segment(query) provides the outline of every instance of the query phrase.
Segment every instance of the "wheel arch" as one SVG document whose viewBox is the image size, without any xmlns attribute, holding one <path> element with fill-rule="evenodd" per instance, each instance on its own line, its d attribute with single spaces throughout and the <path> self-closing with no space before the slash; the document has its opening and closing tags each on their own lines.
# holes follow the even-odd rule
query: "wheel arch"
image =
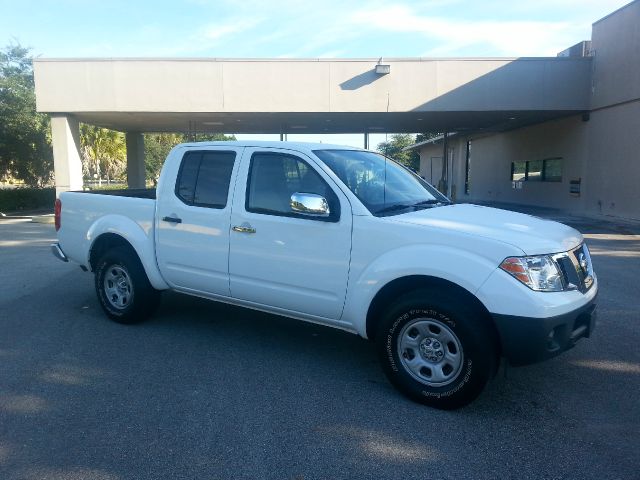
<svg viewBox="0 0 640 480">
<path fill-rule="evenodd" d="M 438 277 L 426 275 L 411 275 L 394 279 L 383 286 L 376 294 L 369 305 L 366 317 L 366 331 L 367 337 L 371 340 L 375 340 L 381 315 L 394 299 L 402 295 L 418 289 L 438 289 L 440 288 L 455 292 L 465 300 L 472 304 L 474 309 L 480 313 L 483 320 L 488 325 L 491 330 L 491 334 L 496 341 L 496 345 L 500 346 L 499 335 L 495 324 L 489 312 L 482 302 L 471 292 L 457 284 L 448 280 Z"/>
<path fill-rule="evenodd" d="M 159 290 L 168 288 L 160 274 L 155 263 L 149 265 L 149 261 L 134 245 L 131 241 L 118 233 L 110 232 L 104 232 L 97 236 L 93 241 L 89 249 L 88 262 L 92 271 L 95 271 L 99 259 L 108 251 L 114 248 L 122 247 L 127 249 L 138 258 L 149 281 L 153 287 Z"/>
<path fill-rule="evenodd" d="M 91 268 L 91 271 L 96 271 L 97 263 L 102 256 L 108 251 L 118 247 L 123 247 L 131 251 L 140 261 L 140 257 L 135 249 L 130 242 L 120 235 L 115 233 L 108 232 L 100 235 L 95 239 L 90 248 L 89 253 L 89 264 Z"/>
</svg>

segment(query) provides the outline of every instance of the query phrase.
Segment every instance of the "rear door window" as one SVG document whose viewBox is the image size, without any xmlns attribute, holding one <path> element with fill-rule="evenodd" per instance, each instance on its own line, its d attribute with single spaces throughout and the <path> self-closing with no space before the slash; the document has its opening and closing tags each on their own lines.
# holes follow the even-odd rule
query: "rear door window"
<svg viewBox="0 0 640 480">
<path fill-rule="evenodd" d="M 226 207 L 231 177 L 236 155 L 235 152 L 223 151 L 190 151 L 184 155 L 176 184 L 175 194 L 182 202 L 188 205 L 221 209 Z"/>
</svg>

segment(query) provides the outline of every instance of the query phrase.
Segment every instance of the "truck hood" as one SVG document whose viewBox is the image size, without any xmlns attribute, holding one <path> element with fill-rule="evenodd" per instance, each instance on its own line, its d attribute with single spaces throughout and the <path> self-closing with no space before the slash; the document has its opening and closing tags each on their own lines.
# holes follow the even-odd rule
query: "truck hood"
<svg viewBox="0 0 640 480">
<path fill-rule="evenodd" d="M 560 223 L 528 215 L 505 210 L 470 204 L 458 204 L 446 206 L 431 208 L 385 218 L 396 223 L 405 223 L 459 232 L 465 234 L 483 237 L 510 244 L 520 249 L 527 255 L 547 254 L 563 252 L 573 249 L 583 241 L 583 237 L 577 230 Z"/>
</svg>

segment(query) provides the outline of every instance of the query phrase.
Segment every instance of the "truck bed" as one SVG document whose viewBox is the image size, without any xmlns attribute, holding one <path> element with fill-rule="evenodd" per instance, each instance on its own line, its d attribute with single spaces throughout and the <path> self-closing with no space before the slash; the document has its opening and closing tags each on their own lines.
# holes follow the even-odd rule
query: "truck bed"
<svg viewBox="0 0 640 480">
<path fill-rule="evenodd" d="M 116 196 L 151 199 L 156 200 L 156 188 L 150 188 L 148 189 L 125 189 L 103 190 L 94 190 L 78 191 L 74 191 L 74 193 L 84 193 L 96 195 L 103 195 Z"/>
<path fill-rule="evenodd" d="M 93 239 L 94 231 L 102 232 L 100 226 L 103 222 L 122 228 L 138 239 L 152 255 L 156 255 L 153 241 L 156 201 L 156 189 L 123 189 L 121 190 L 73 191 L 61 193 L 60 200 L 62 205 L 61 226 L 58 235 L 60 245 L 65 254 L 72 260 L 88 268 L 89 249 Z M 133 241 L 131 237 L 127 240 Z"/>
</svg>

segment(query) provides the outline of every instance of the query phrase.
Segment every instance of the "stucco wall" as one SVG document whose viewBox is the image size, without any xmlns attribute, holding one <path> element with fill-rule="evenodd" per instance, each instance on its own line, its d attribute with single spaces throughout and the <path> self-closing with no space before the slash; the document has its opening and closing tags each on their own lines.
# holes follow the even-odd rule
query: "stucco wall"
<svg viewBox="0 0 640 480">
<path fill-rule="evenodd" d="M 587 123 L 582 121 L 580 115 L 568 118 L 549 122 L 504 133 L 471 139 L 470 193 L 466 198 L 470 201 L 492 201 L 534 205 L 573 210 L 580 210 L 584 208 L 585 192 L 589 187 L 585 172 L 588 154 L 587 143 L 588 132 Z M 522 189 L 514 189 L 511 180 L 511 162 L 543 160 L 558 157 L 562 157 L 562 182 L 522 182 Z M 570 181 L 581 179 L 581 195 L 575 196 L 570 194 Z M 456 179 L 460 184 L 460 171 Z M 462 189 L 465 183 L 462 175 Z"/>
<path fill-rule="evenodd" d="M 588 142 L 588 182 L 589 186 L 586 207 L 589 212 L 640 219 L 640 100 L 591 113 L 589 124 L 590 132 Z"/>
<path fill-rule="evenodd" d="M 238 60 L 202 59 L 34 59 L 34 69 L 38 110 L 46 112 L 384 112 L 433 111 L 558 110 L 580 110 L 588 107 L 590 59 L 571 58 L 463 59 L 414 59 L 385 59 L 391 67 L 391 74 L 379 75 L 373 72 L 378 59 L 350 60 L 322 59 Z"/>
<path fill-rule="evenodd" d="M 640 220 L 640 102 L 632 102 L 592 112 L 587 122 L 580 115 L 502 133 L 471 139 L 470 176 L 470 193 L 464 194 L 465 174 L 466 137 L 461 136 L 450 140 L 450 183 L 457 201 L 514 203 L 556 208 L 581 213 L 610 215 Z M 511 179 L 511 162 L 542 160 L 562 157 L 562 182 L 522 182 L 522 189 L 514 189 Z M 437 187 L 440 177 L 443 148 L 441 143 L 423 146 L 420 150 L 421 163 L 420 174 Z M 579 196 L 570 193 L 570 180 L 581 180 Z M 431 164 L 438 165 L 431 178 Z"/>
<path fill-rule="evenodd" d="M 640 99 L 640 2 L 636 1 L 628 5 L 593 24 L 592 38 L 593 62 L 592 89 L 592 108 L 596 109 L 601 107 L 632 100 Z"/>
</svg>

